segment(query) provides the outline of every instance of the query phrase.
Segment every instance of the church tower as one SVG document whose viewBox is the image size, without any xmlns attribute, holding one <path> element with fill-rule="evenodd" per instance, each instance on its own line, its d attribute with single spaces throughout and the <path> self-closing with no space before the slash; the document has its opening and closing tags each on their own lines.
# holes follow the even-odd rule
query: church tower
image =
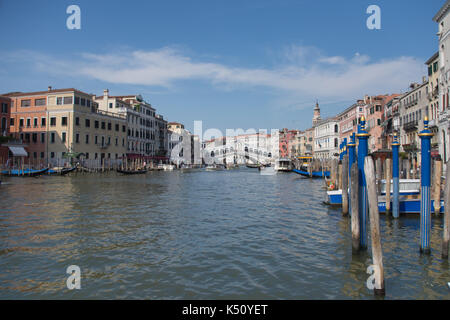
<svg viewBox="0 0 450 320">
<path fill-rule="evenodd" d="M 319 104 L 318 105 L 318 101 L 316 101 L 316 105 L 315 105 L 313 118 L 312 123 L 313 123 L 313 127 L 321 120 Z"/>
</svg>

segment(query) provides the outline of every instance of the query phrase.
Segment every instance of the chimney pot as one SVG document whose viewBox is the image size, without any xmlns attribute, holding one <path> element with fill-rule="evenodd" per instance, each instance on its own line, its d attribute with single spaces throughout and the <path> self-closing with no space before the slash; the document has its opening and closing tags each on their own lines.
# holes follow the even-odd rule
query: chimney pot
<svg viewBox="0 0 450 320">
<path fill-rule="evenodd" d="M 52 86 L 48 86 L 48 91 L 51 91 L 52 90 Z"/>
</svg>

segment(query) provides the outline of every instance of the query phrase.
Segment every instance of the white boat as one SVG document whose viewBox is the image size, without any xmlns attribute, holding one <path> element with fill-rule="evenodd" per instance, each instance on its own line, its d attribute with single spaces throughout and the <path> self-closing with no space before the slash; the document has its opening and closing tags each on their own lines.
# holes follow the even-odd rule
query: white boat
<svg viewBox="0 0 450 320">
<path fill-rule="evenodd" d="M 175 166 L 174 165 L 166 164 L 159 164 L 158 167 L 158 169 L 161 169 L 165 171 L 173 171 Z"/>
<path fill-rule="evenodd" d="M 289 159 L 285 158 L 281 158 L 281 159 L 276 160 L 275 165 L 275 170 L 277 171 L 288 172 L 292 171 L 292 161 Z"/>
<path fill-rule="evenodd" d="M 276 171 L 274 166 L 261 166 L 260 169 L 260 174 L 263 175 L 273 175 L 277 174 L 277 171 Z"/>
<path fill-rule="evenodd" d="M 218 171 L 223 170 L 223 167 L 216 164 L 210 164 L 212 165 L 208 165 L 205 167 L 205 171 Z"/>
</svg>

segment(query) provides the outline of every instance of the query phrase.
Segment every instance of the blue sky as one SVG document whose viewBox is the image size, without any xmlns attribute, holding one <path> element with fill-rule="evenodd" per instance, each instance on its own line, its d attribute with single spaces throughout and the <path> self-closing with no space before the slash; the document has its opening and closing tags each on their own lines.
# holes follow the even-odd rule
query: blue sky
<svg viewBox="0 0 450 320">
<path fill-rule="evenodd" d="M 349 0 L 343 1 L 304 1 L 298 0 L 258 1 L 230 0 L 144 1 L 62 0 L 18 1 L 0 0 L 0 29 L 3 50 L 0 54 L 0 92 L 45 90 L 49 84 L 56 88 L 73 87 L 91 93 L 101 94 L 106 87 L 114 95 L 141 93 L 168 121 L 180 121 L 192 129 L 194 120 L 203 120 L 203 128 L 284 128 L 306 129 L 310 126 L 314 103 L 318 99 L 324 116 L 334 115 L 365 94 L 379 94 L 405 91 L 410 82 L 419 81 L 426 72 L 425 62 L 437 49 L 437 25 L 431 20 L 445 0 L 413 1 L 400 0 L 378 1 Z M 66 9 L 71 3 L 81 7 L 81 30 L 67 30 L 66 25 Z M 381 30 L 369 30 L 366 26 L 366 7 L 376 3 L 381 9 Z"/>
</svg>

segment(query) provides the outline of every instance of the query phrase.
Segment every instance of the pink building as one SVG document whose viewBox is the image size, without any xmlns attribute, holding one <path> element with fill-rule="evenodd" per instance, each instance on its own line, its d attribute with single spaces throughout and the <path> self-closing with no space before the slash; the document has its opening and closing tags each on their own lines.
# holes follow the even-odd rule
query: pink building
<svg viewBox="0 0 450 320">
<path fill-rule="evenodd" d="M 350 137 L 353 132 L 357 133 L 357 126 L 361 117 L 361 116 L 365 115 L 364 104 L 363 100 L 357 100 L 357 102 L 346 109 L 342 112 L 337 115 L 338 123 L 339 121 L 340 135 L 339 139 L 341 143 L 346 137 L 348 143 L 350 141 Z"/>
</svg>

